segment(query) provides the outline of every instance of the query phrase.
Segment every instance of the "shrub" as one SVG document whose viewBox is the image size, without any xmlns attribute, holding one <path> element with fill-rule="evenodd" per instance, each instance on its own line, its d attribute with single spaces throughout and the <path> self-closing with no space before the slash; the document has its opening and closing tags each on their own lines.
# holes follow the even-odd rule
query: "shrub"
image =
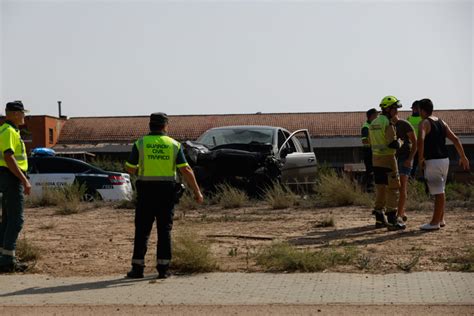
<svg viewBox="0 0 474 316">
<path fill-rule="evenodd" d="M 179 209 L 184 210 L 194 210 L 198 209 L 199 205 L 200 204 L 196 202 L 194 198 L 194 195 L 188 190 L 186 190 L 180 200 L 177 206 L 178 206 Z"/>
<path fill-rule="evenodd" d="M 323 249 L 318 251 L 300 250 L 295 247 L 283 242 L 281 243 L 275 243 L 265 248 L 257 255 L 256 260 L 257 264 L 264 267 L 267 271 L 288 271 L 292 272 L 296 271 L 305 272 L 312 272 L 321 271 L 336 265 L 345 265 L 351 263 L 357 255 L 357 250 L 351 247 L 347 247 L 340 251 L 333 249 Z"/>
<path fill-rule="evenodd" d="M 236 188 L 228 184 L 220 184 L 217 188 L 216 193 L 214 198 L 220 206 L 222 206 L 224 209 L 237 208 L 244 206 L 249 203 L 249 198 L 247 194 L 243 191 Z"/>
<path fill-rule="evenodd" d="M 39 259 L 40 258 L 41 250 L 27 239 L 25 237 L 23 238 L 22 238 L 17 241 L 16 252 L 18 256 L 21 261 L 35 261 Z"/>
<path fill-rule="evenodd" d="M 211 254 L 209 245 L 198 240 L 198 236 L 193 233 L 186 233 L 175 238 L 173 245 L 173 251 L 172 268 L 178 271 L 186 273 L 203 272 L 208 272 L 215 271 L 218 267 L 214 259 Z"/>
<path fill-rule="evenodd" d="M 363 192 L 360 186 L 346 175 L 339 176 L 333 171 L 321 175 L 315 187 L 317 201 L 315 202 L 323 206 L 327 206 L 331 207 L 340 206 L 357 205 L 368 206 L 372 205 L 372 200 L 368 194 Z"/>
<path fill-rule="evenodd" d="M 410 210 L 430 208 L 432 207 L 427 204 L 430 200 L 430 196 L 426 191 L 426 187 L 424 182 L 413 180 L 409 180 L 407 190 L 407 195 L 406 210 Z"/>
<path fill-rule="evenodd" d="M 474 200 L 474 185 L 468 185 L 460 183 L 454 182 L 452 183 L 448 183 L 446 186 L 445 195 L 446 193 L 446 200 L 449 201 L 470 201 Z"/>
<path fill-rule="evenodd" d="M 62 215 L 67 215 L 76 213 L 79 211 L 80 203 L 86 191 L 85 185 L 80 185 L 77 183 L 70 185 L 66 185 L 54 190 L 58 191 L 56 196 L 57 202 L 57 208 L 56 213 Z"/>
<path fill-rule="evenodd" d="M 297 197 L 287 186 L 283 185 L 278 182 L 274 182 L 272 186 L 267 188 L 265 192 L 264 198 L 267 203 L 271 205 L 273 209 L 283 209 L 288 208 L 294 206 L 297 201 Z"/>
</svg>

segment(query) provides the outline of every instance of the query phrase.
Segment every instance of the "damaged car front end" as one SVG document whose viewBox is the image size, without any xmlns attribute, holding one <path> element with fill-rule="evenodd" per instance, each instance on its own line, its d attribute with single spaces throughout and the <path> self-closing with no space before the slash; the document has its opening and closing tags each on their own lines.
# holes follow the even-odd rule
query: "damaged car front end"
<svg viewBox="0 0 474 316">
<path fill-rule="evenodd" d="M 308 130 L 300 130 L 290 135 L 288 131 L 279 127 L 263 126 L 229 126 L 209 129 L 195 141 L 187 141 L 183 143 L 185 154 L 196 175 L 198 183 L 206 190 L 212 190 L 221 183 L 226 183 L 244 190 L 251 194 L 257 194 L 274 182 L 282 182 L 301 181 L 303 175 L 307 176 L 316 171 L 316 161 L 313 151 L 306 152 L 303 148 L 294 134 L 303 132 L 308 140 L 308 149 L 310 147 Z M 302 161 L 300 155 L 305 156 Z"/>
</svg>

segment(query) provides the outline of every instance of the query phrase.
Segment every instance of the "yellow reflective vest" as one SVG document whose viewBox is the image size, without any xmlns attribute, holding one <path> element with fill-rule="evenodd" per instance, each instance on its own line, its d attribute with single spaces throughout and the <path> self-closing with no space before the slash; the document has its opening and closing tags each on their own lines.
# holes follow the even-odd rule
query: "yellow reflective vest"
<svg viewBox="0 0 474 316">
<path fill-rule="evenodd" d="M 18 166 L 22 171 L 26 172 L 28 168 L 28 163 L 25 145 L 21 138 L 19 130 L 14 127 L 8 123 L 4 123 L 4 124 L 0 126 L 0 166 L 9 168 L 8 167 L 4 158 L 4 152 L 9 149 L 13 150 L 13 154 Z"/>
<path fill-rule="evenodd" d="M 415 134 L 418 138 L 419 125 L 422 120 L 421 116 L 415 116 L 409 115 L 411 116 L 408 116 L 407 120 L 412 126 L 414 128 Z"/>
<path fill-rule="evenodd" d="M 176 168 L 181 166 L 176 164 L 176 160 L 181 144 L 169 136 L 163 135 L 147 135 L 137 140 L 135 144 L 137 147 L 139 154 L 138 177 L 139 180 L 152 181 L 176 181 Z"/>
<path fill-rule="evenodd" d="M 379 115 L 375 120 L 371 122 L 369 129 L 369 138 L 373 154 L 376 156 L 380 156 L 395 155 L 396 149 L 389 148 L 387 145 L 396 140 L 396 136 L 393 127 L 390 123 L 389 119 L 384 115 Z"/>
<path fill-rule="evenodd" d="M 366 121 L 365 121 L 363 125 L 362 126 L 361 130 L 362 132 L 364 128 L 365 128 L 369 129 L 370 127 L 370 123 Z M 362 135 L 361 140 L 363 141 L 369 138 Z M 370 147 L 370 144 L 363 144 L 364 147 Z"/>
</svg>

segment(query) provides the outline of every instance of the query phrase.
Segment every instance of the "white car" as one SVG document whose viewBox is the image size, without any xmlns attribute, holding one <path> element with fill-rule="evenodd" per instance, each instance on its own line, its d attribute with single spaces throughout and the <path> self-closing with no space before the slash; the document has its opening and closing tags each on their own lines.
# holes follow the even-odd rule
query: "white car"
<svg viewBox="0 0 474 316">
<path fill-rule="evenodd" d="M 83 200 L 91 201 L 97 199 L 112 201 L 127 200 L 131 200 L 132 196 L 132 187 L 129 174 L 123 173 L 105 171 L 80 160 L 70 158 L 50 156 L 35 156 L 28 159 L 29 168 L 28 173 L 32 187 L 32 195 L 41 195 L 43 188 L 64 186 L 76 183 L 85 185 L 87 189 Z"/>
</svg>

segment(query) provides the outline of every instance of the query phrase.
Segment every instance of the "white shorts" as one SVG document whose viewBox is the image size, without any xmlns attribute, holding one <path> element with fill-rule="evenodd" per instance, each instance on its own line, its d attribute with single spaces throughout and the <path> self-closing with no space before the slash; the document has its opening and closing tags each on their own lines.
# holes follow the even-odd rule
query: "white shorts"
<svg viewBox="0 0 474 316">
<path fill-rule="evenodd" d="M 431 195 L 436 195 L 441 194 L 445 192 L 445 187 L 448 173 L 449 165 L 449 158 L 445 158 L 443 159 L 433 159 L 425 161 L 425 165 L 424 176 L 427 182 L 428 187 Z"/>
</svg>

